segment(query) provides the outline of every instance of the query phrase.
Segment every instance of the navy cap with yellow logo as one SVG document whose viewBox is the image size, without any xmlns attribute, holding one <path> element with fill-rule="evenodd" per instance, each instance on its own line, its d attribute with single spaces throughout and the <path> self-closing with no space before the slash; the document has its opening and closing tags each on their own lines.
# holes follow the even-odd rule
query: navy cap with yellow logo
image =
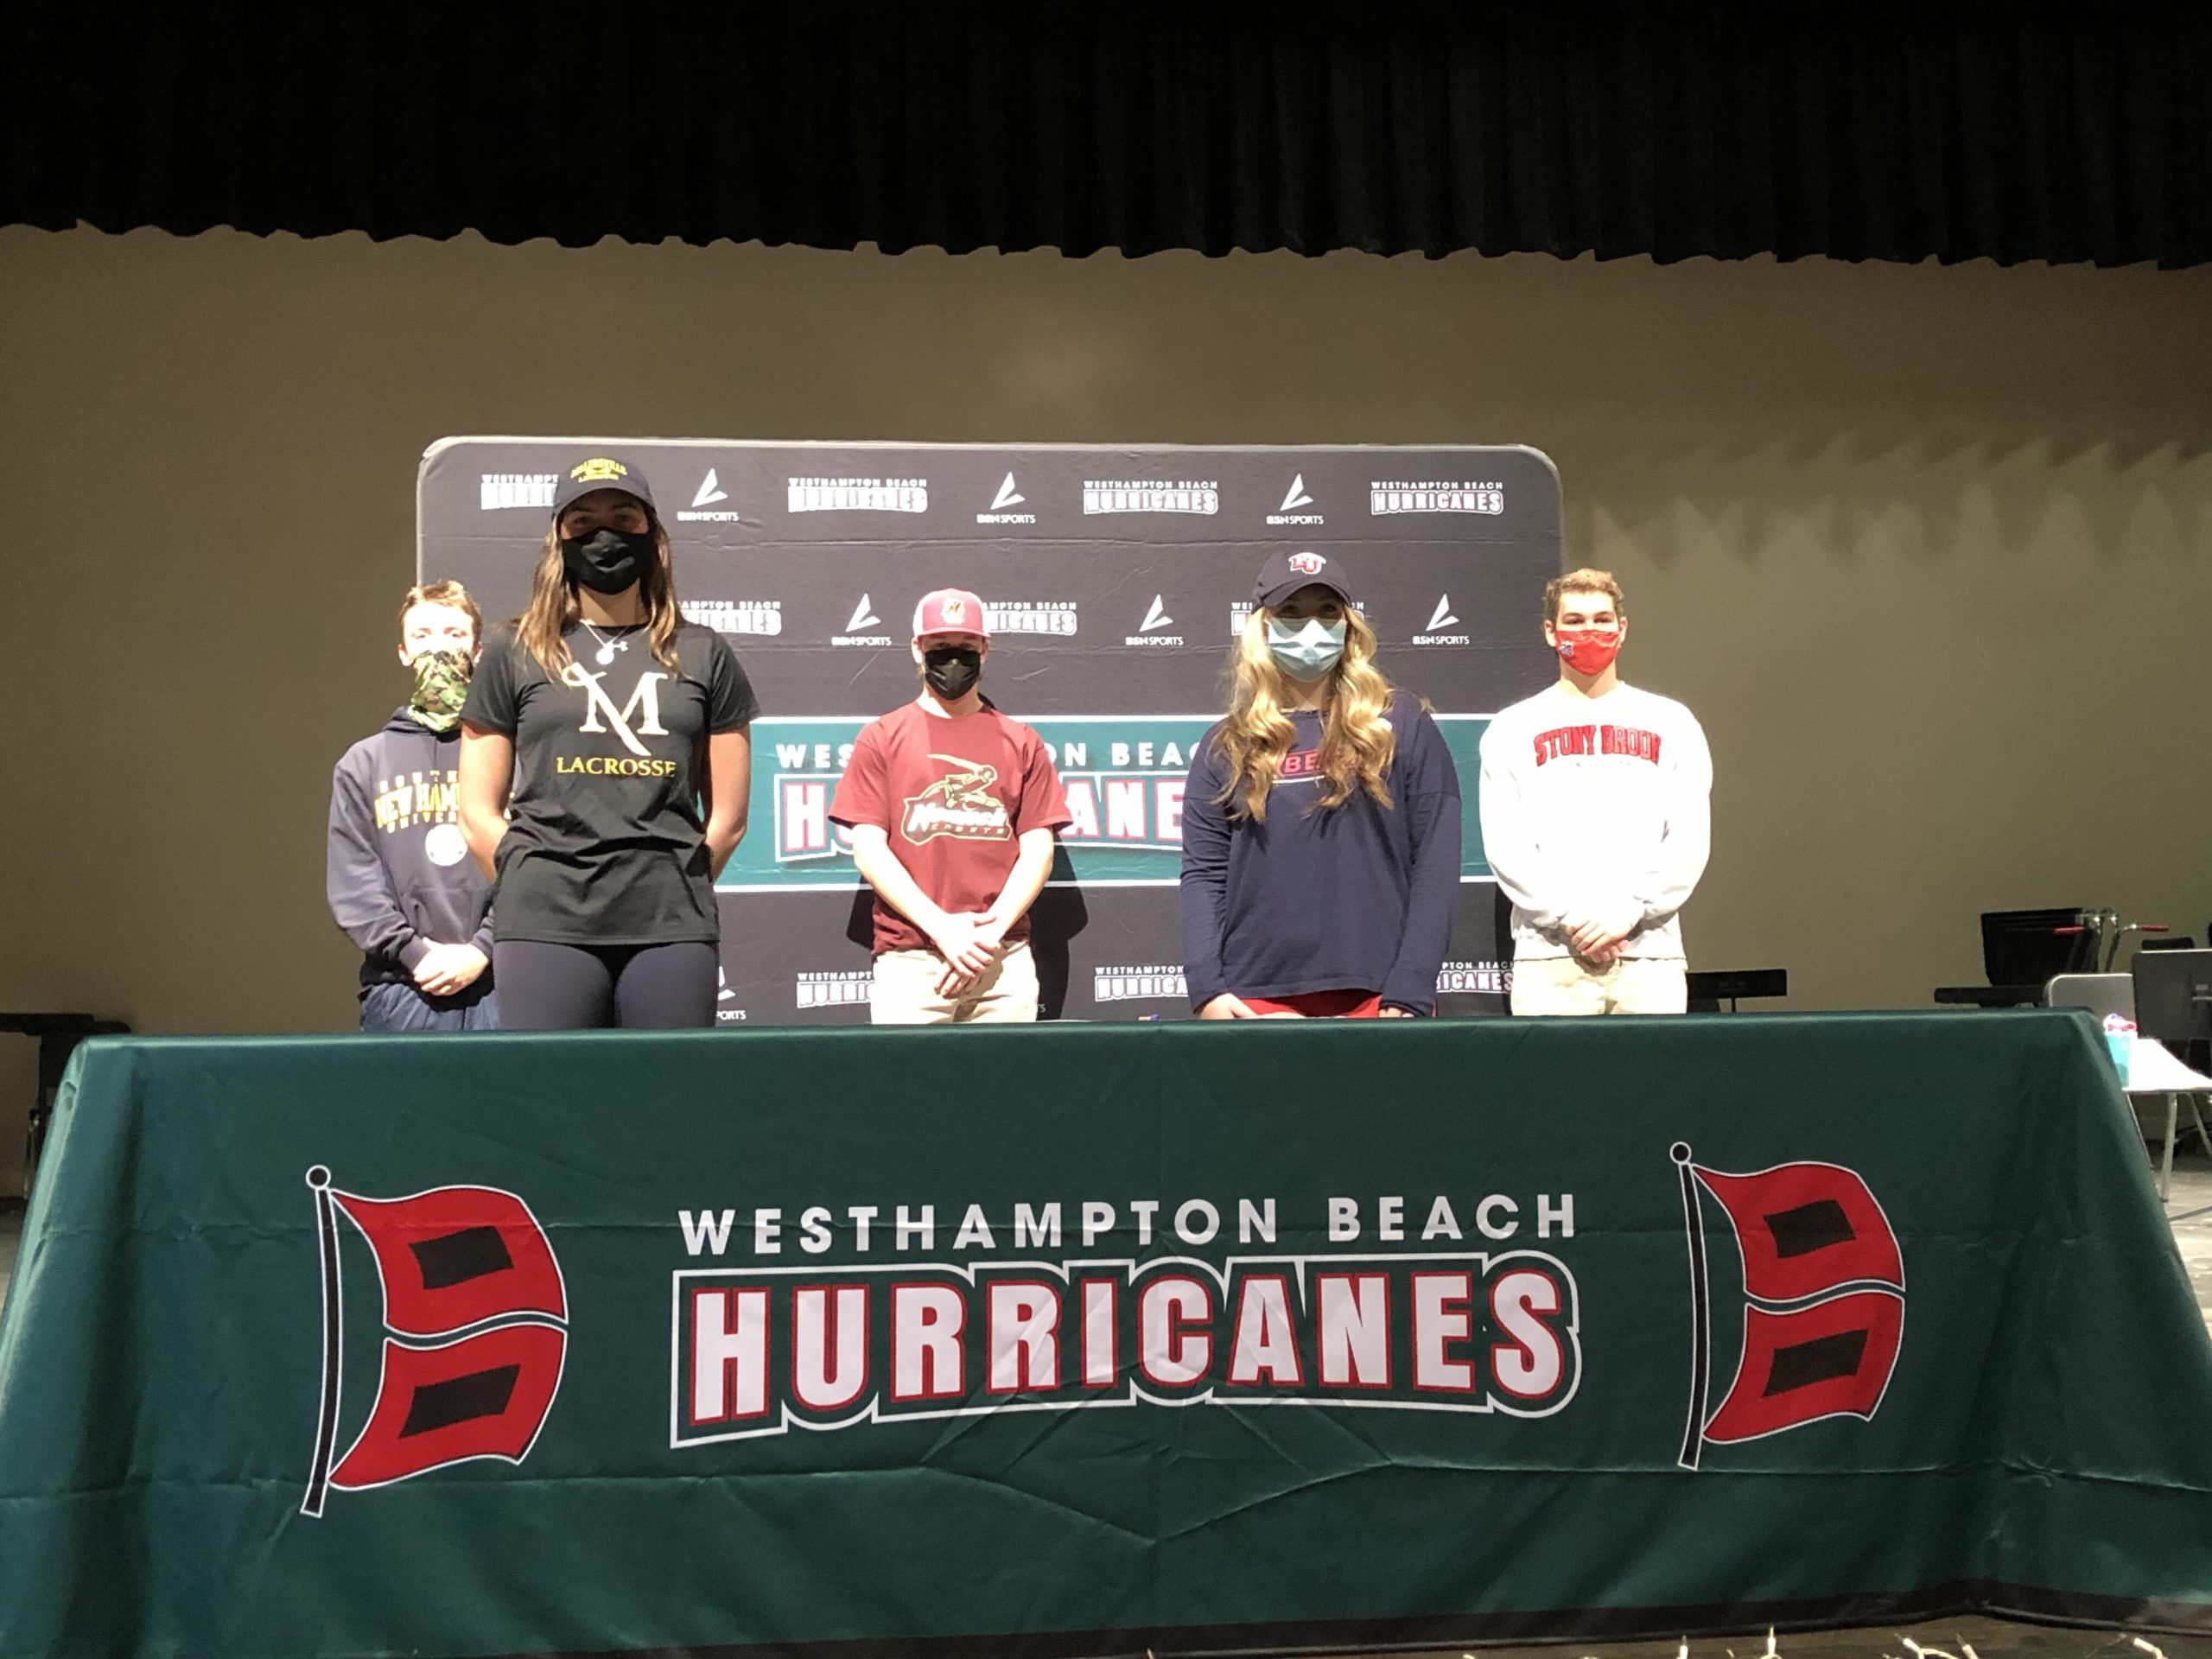
<svg viewBox="0 0 2212 1659">
<path fill-rule="evenodd" d="M 588 458 L 569 468 L 562 476 L 554 497 L 552 513 L 556 518 L 577 499 L 596 490 L 607 489 L 621 491 L 636 498 L 651 512 L 657 512 L 648 482 L 640 470 L 633 465 L 614 458 L 601 455 Z"/>
</svg>

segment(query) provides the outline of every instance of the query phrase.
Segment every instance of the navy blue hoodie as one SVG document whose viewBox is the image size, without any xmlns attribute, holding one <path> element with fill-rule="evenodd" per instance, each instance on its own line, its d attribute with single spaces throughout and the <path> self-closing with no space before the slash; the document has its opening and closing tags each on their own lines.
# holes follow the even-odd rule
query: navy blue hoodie
<svg viewBox="0 0 2212 1659">
<path fill-rule="evenodd" d="M 327 893 L 334 917 L 364 953 L 360 983 L 411 982 L 413 968 L 434 944 L 471 943 L 488 958 L 492 955 L 491 888 L 470 855 L 457 822 L 458 726 L 444 735 L 429 730 L 402 708 L 380 732 L 349 747 L 334 769 L 327 840 Z M 492 987 L 488 969 L 461 995 L 473 1000 Z"/>
<path fill-rule="evenodd" d="M 1230 773 L 1211 728 L 1197 749 L 1184 797 L 1180 907 L 1187 989 L 1194 1011 L 1223 993 L 1279 997 L 1325 990 L 1363 988 L 1408 1012 L 1431 1014 L 1458 896 L 1461 850 L 1461 800 L 1457 771 L 1441 732 L 1416 699 L 1401 692 L 1388 715 L 1397 741 L 1386 781 L 1394 805 L 1385 810 L 1362 790 L 1332 810 L 1315 806 L 1322 781 L 1316 767 L 1322 716 L 1310 710 L 1292 715 L 1296 734 L 1261 822 L 1255 823 L 1219 800 Z"/>
</svg>

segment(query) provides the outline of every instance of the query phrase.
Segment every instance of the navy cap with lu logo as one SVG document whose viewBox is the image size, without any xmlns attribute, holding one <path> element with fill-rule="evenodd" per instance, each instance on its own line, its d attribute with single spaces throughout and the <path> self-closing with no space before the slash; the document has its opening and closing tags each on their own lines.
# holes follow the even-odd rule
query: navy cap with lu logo
<svg viewBox="0 0 2212 1659">
<path fill-rule="evenodd" d="M 1255 606 L 1271 609 L 1304 586 L 1317 585 L 1333 592 L 1347 607 L 1354 603 L 1348 577 L 1338 564 L 1316 551 L 1302 550 L 1274 553 L 1267 562 L 1255 582 L 1253 596 Z"/>
</svg>

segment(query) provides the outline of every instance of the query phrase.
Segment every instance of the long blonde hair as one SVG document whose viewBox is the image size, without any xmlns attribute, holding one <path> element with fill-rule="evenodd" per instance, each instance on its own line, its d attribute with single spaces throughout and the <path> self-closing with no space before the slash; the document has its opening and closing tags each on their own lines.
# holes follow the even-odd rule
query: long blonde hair
<svg viewBox="0 0 2212 1659">
<path fill-rule="evenodd" d="M 1330 671 L 1331 693 L 1326 705 L 1318 765 L 1324 781 L 1315 806 L 1334 809 L 1362 789 L 1386 810 L 1393 805 L 1386 780 L 1395 752 L 1395 733 L 1386 719 L 1394 690 L 1374 664 L 1376 637 L 1357 609 L 1344 606 L 1346 635 L 1344 653 Z M 1231 772 L 1219 800 L 1255 822 L 1264 821 L 1268 799 L 1295 733 L 1285 706 L 1292 700 L 1287 681 L 1268 650 L 1267 627 L 1273 612 L 1256 607 L 1247 620 L 1230 655 L 1230 706 L 1215 740 Z"/>
<path fill-rule="evenodd" d="M 574 585 L 565 573 L 557 523 L 549 530 L 533 575 L 531 601 L 514 624 L 520 642 L 550 677 L 559 679 L 574 660 L 563 635 L 582 620 Z M 656 515 L 649 518 L 656 556 L 641 571 L 639 585 L 652 654 L 671 675 L 681 672 L 673 639 L 682 620 L 675 590 L 670 537 Z"/>
</svg>

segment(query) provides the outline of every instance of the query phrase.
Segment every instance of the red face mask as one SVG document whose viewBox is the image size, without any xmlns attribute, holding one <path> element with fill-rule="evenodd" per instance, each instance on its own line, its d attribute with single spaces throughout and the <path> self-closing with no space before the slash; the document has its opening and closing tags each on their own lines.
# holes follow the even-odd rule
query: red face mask
<svg viewBox="0 0 2212 1659">
<path fill-rule="evenodd" d="M 1579 673 L 1595 677 L 1613 664 L 1619 649 L 1621 637 L 1618 629 L 1556 634 L 1556 649 L 1562 658 Z"/>
</svg>

